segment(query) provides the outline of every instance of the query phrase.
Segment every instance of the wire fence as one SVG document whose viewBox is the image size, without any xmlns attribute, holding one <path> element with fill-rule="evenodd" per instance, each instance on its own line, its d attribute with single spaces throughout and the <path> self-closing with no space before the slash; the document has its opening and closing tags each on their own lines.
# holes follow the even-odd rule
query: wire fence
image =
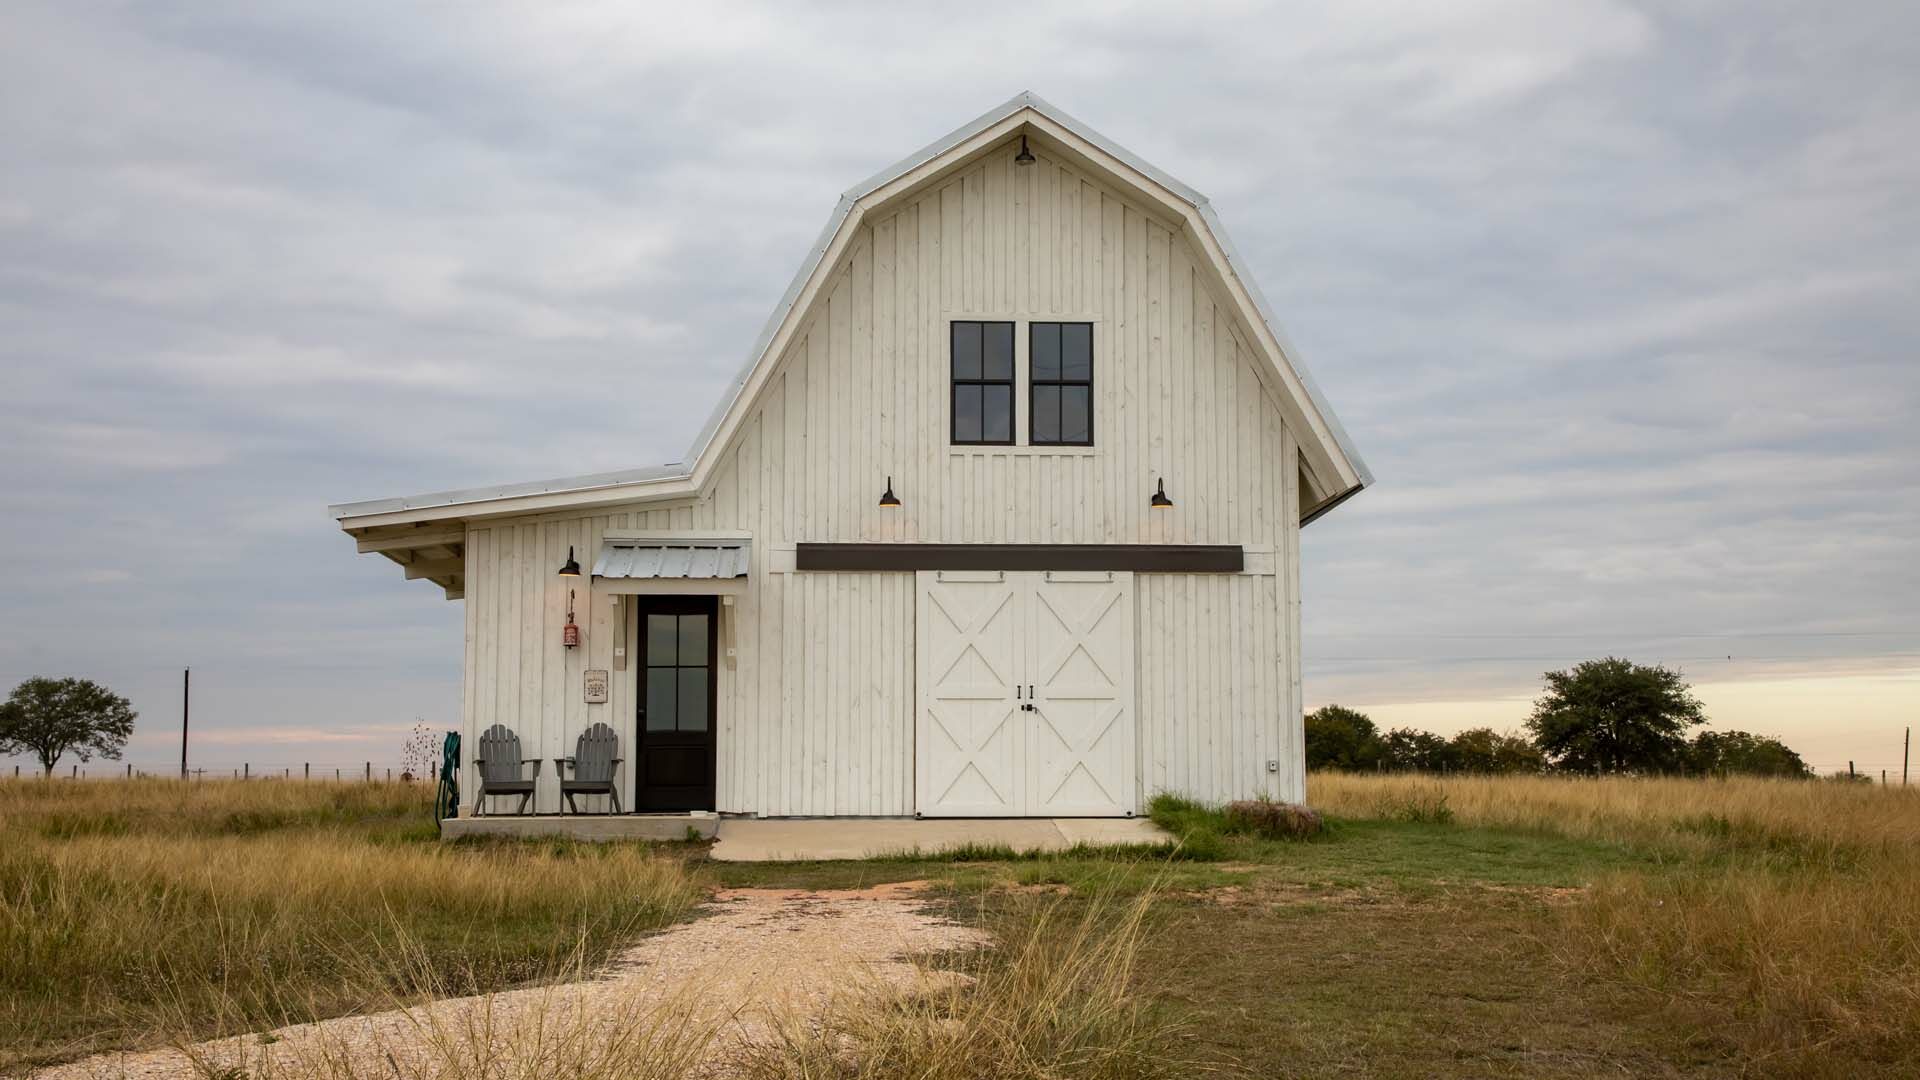
<svg viewBox="0 0 1920 1080">
<path fill-rule="evenodd" d="M 189 781 L 221 780 L 272 780 L 349 782 L 435 782 L 438 768 L 374 761 L 344 762 L 255 763 L 190 765 L 184 772 Z M 161 765 L 98 759 L 87 763 L 63 762 L 52 773 L 53 778 L 103 780 L 146 778 L 182 778 L 182 768 L 178 762 Z M 1857 762 L 1810 764 L 1817 777 L 1902 786 L 1908 783 L 1908 772 L 1901 762 Z M 32 764 L 13 764 L 10 775 L 15 779 L 41 776 L 40 767 Z M 1913 782 L 1920 782 L 1920 768 L 1914 769 Z"/>
<path fill-rule="evenodd" d="M 435 782 L 435 768 L 376 761 L 336 762 L 190 764 L 183 772 L 180 762 L 161 764 L 96 759 L 89 762 L 61 762 L 51 773 L 52 778 L 74 780 L 123 780 L 139 778 L 184 778 L 190 781 L 227 780 L 362 782 Z M 39 765 L 15 763 L 9 774 L 17 779 L 41 776 Z"/>
<path fill-rule="evenodd" d="M 1903 786 L 1909 782 L 1908 764 L 1899 761 L 1885 762 L 1854 761 L 1842 763 L 1810 763 L 1809 767 L 1821 778 L 1838 779 L 1848 778 L 1853 780 L 1887 784 L 1893 786 Z M 1920 775 L 1915 775 L 1912 779 L 1920 781 Z"/>
</svg>

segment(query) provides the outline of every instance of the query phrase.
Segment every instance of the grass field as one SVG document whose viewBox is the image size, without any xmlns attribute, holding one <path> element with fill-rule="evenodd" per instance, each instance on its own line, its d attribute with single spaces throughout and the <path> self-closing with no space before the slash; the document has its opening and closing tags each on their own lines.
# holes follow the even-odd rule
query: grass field
<svg viewBox="0 0 1920 1080">
<path fill-rule="evenodd" d="M 707 863 L 701 845 L 593 847 L 550 843 L 438 844 L 419 788 L 377 784 L 0 781 L 0 1068 L 379 1006 L 429 990 L 462 992 L 524 984 L 577 969 L 650 929 L 683 917 L 713 884 L 839 886 L 923 877 L 945 884 L 955 912 L 991 925 L 1009 945 L 983 961 L 974 992 L 833 1019 L 829 1044 L 799 1038 L 755 1065 L 759 1076 L 840 1076 L 833 1047 L 862 1046 L 873 1075 L 1125 1076 L 1215 1069 L 1233 1076 L 1916 1076 L 1920 1063 L 1920 791 L 1812 782 L 1313 776 L 1309 790 L 1330 828 L 1311 842 L 1237 836 L 1210 810 L 1163 800 L 1157 816 L 1186 841 L 1185 858 L 1136 861 L 1101 852 L 1021 860 L 981 851 L 968 858 L 781 865 Z M 1098 1008 L 1033 1010 L 1038 999 L 1095 1003 Z"/>
<path fill-rule="evenodd" d="M 637 934 L 683 917 L 702 895 L 677 859 L 632 846 L 500 845 L 448 848 L 437 841 L 426 789 L 401 784 L 25 780 L 0 783 L 0 1067 L 68 1057 L 97 1049 L 152 1044 L 174 1033 L 208 1036 L 374 1007 L 424 989 L 469 993 L 512 985 L 597 958 Z"/>
</svg>

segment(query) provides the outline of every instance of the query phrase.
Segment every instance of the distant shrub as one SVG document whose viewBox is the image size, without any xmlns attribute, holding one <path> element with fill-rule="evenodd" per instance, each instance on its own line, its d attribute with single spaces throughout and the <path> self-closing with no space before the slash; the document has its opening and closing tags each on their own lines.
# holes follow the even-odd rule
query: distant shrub
<svg viewBox="0 0 1920 1080">
<path fill-rule="evenodd" d="M 1690 743 L 1685 758 L 1685 771 L 1703 775 L 1738 775 L 1769 776 L 1802 779 L 1813 776 L 1813 771 L 1796 752 L 1777 739 L 1736 730 L 1700 732 Z"/>
<path fill-rule="evenodd" d="M 1385 747 L 1375 723 L 1363 713 L 1337 704 L 1328 704 L 1306 715 L 1304 719 L 1305 757 L 1308 769 L 1336 769 L 1350 771 L 1370 771 L 1380 768 L 1385 758 Z"/>
<path fill-rule="evenodd" d="M 1233 801 L 1225 807 L 1225 828 L 1229 833 L 1244 833 L 1277 840 L 1298 840 L 1313 837 L 1322 831 L 1324 823 L 1319 813 L 1304 805 L 1282 802 L 1263 796 L 1255 799 Z"/>
</svg>

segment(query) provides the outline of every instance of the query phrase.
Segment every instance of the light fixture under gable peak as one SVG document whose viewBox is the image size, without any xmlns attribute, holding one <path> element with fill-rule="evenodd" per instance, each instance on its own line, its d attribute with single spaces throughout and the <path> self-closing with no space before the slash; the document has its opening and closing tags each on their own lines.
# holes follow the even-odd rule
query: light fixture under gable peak
<svg viewBox="0 0 1920 1080">
<path fill-rule="evenodd" d="M 1026 134 L 1022 132 L 1020 151 L 1014 160 L 1017 165 L 1026 166 L 1034 164 L 1036 160 L 1035 156 L 1031 153 L 1028 147 Z"/>
<path fill-rule="evenodd" d="M 575 557 L 574 549 L 570 544 L 567 560 L 559 570 L 558 575 L 564 577 L 578 577 L 582 574 L 580 567 Z"/>
<path fill-rule="evenodd" d="M 878 505 L 883 508 L 897 508 L 901 506 L 901 502 L 894 492 L 891 486 L 891 477 L 888 475 L 885 489 L 879 500 Z"/>
<path fill-rule="evenodd" d="M 1164 485 L 1164 478 L 1159 478 L 1157 489 L 1150 499 L 1150 508 L 1158 510 L 1171 509 L 1174 505 L 1173 501 L 1166 495 Z"/>
</svg>

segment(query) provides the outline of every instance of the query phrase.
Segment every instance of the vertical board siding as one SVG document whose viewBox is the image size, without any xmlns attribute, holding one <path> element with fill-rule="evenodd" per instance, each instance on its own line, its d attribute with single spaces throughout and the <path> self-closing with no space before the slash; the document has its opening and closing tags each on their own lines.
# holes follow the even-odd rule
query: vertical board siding
<svg viewBox="0 0 1920 1080">
<path fill-rule="evenodd" d="M 544 759 L 537 809 L 558 808 L 551 758 L 569 754 L 581 729 L 602 719 L 620 732 L 629 763 L 639 656 L 633 600 L 596 597 L 584 579 L 573 584 L 582 648 L 562 648 L 568 585 L 554 573 L 570 546 L 589 564 L 608 529 L 739 529 L 754 536 L 750 591 L 721 613 L 736 656 L 719 659 L 717 807 L 767 815 L 902 815 L 914 813 L 915 589 L 912 574 L 796 574 L 789 570 L 794 542 L 1233 543 L 1254 553 L 1245 575 L 1139 575 L 1135 643 L 1140 797 L 1168 790 L 1216 800 L 1263 792 L 1292 800 L 1303 796 L 1298 627 L 1298 450 L 1260 376 L 1250 328 L 1209 288 L 1188 235 L 1089 174 L 1047 157 L 1019 168 L 1010 146 L 866 219 L 825 282 L 699 499 L 590 515 L 561 514 L 473 525 L 466 548 L 465 727 L 469 744 L 490 723 L 505 723 Z M 948 323 L 957 317 L 1016 320 L 1016 430 L 1025 441 L 1028 320 L 1094 321 L 1094 448 L 954 448 L 948 444 Z M 586 668 L 611 669 L 616 623 L 628 634 L 628 667 L 613 673 L 608 704 L 586 705 L 580 689 Z M 1150 513 L 1146 501 L 1162 476 L 1177 509 Z M 890 475 L 904 506 L 883 512 L 876 502 Z"/>
<path fill-rule="evenodd" d="M 1136 665 L 1141 797 L 1168 792 L 1217 801 L 1263 794 L 1292 801 L 1303 798 L 1304 786 L 1298 763 L 1298 715 L 1292 713 L 1287 640 L 1279 632 L 1283 590 L 1276 575 L 1137 575 Z M 1279 771 L 1267 772 L 1267 761 L 1276 762 Z"/>
</svg>

